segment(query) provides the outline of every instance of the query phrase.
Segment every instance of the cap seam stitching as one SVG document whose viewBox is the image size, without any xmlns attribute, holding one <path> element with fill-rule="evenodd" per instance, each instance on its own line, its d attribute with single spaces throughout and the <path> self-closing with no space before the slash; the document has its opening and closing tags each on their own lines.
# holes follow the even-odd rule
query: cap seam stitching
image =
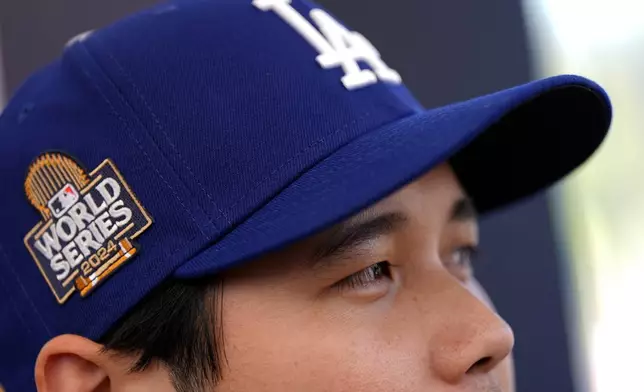
<svg viewBox="0 0 644 392">
<path fill-rule="evenodd" d="M 134 136 L 132 132 L 127 132 L 128 136 L 135 142 L 138 148 L 145 157 L 149 164 L 171 192 L 186 212 L 201 234 L 206 238 L 208 237 L 197 222 L 190 210 L 186 206 L 174 189 L 161 173 L 156 166 L 152 164 L 150 157 L 142 146 L 140 141 Z M 125 120 L 118 112 L 94 80 L 86 74 L 88 81 L 96 90 L 105 103 L 109 106 L 110 110 L 126 128 L 130 128 Z M 102 69 L 100 65 L 85 46 L 79 44 L 77 46 L 87 54 L 103 72 L 108 80 L 112 83 L 113 82 Z M 128 107 L 129 103 L 122 96 L 121 98 Z M 138 116 L 135 116 L 137 122 L 142 125 Z M 83 68 L 79 63 L 78 65 Z"/>
<path fill-rule="evenodd" d="M 145 98 L 132 79 L 131 75 L 125 70 L 114 56 L 110 52 L 106 50 L 107 55 L 115 64 L 131 86 L 137 95 L 141 100 L 148 111 L 157 127 L 165 137 L 166 141 L 180 161 L 188 171 L 200 188 L 206 195 L 210 201 L 223 218 L 230 224 L 230 219 L 217 205 L 210 194 L 199 180 L 176 147 L 162 125 L 157 116 Z M 217 227 L 212 220 L 209 218 L 210 223 L 213 229 L 217 230 Z"/>
</svg>

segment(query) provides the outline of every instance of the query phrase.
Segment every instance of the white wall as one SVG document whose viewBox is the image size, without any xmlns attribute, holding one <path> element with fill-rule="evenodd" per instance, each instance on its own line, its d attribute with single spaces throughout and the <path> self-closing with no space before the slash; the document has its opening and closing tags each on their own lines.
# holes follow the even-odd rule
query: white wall
<svg viewBox="0 0 644 392">
<path fill-rule="evenodd" d="M 582 322 L 577 331 L 571 331 L 569 336 L 579 337 L 590 386 L 579 390 L 598 392 L 641 390 L 643 340 L 644 315 L 641 311 L 641 300 L 644 296 L 644 243 L 642 239 L 644 216 L 644 186 L 642 181 L 644 134 L 641 130 L 644 117 L 641 105 L 644 100 L 642 69 L 644 62 L 642 51 L 644 45 L 643 2 L 634 0 L 524 0 L 527 21 L 533 38 L 534 56 L 538 64 L 539 76 L 566 73 L 580 74 L 596 80 L 609 92 L 613 103 L 614 119 L 608 139 L 594 157 L 560 188 L 557 207 L 565 236 L 561 242 L 572 260 L 574 285 Z"/>
</svg>

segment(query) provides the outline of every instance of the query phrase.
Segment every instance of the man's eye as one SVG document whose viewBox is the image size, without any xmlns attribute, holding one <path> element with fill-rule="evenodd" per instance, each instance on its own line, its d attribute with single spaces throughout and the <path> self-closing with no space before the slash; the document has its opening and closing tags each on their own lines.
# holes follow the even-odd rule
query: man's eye
<svg viewBox="0 0 644 392">
<path fill-rule="evenodd" d="M 341 290 L 349 290 L 365 288 L 378 283 L 391 279 L 390 262 L 384 261 L 372 265 L 334 284 L 333 287 Z"/>
<path fill-rule="evenodd" d="M 454 264 L 461 266 L 469 266 L 472 264 L 473 260 L 476 256 L 477 250 L 474 246 L 464 246 L 466 247 L 461 247 L 455 250 L 452 255 L 453 260 Z"/>
<path fill-rule="evenodd" d="M 466 280 L 470 278 L 472 274 L 472 267 L 473 261 L 478 251 L 475 246 L 466 246 L 458 248 L 451 253 L 449 260 L 447 260 L 447 268 L 451 270 L 460 280 Z"/>
</svg>

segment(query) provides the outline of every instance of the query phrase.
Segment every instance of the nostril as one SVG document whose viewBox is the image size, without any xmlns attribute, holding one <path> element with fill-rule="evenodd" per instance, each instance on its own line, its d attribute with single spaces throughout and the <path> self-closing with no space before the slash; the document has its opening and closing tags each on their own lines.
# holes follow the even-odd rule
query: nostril
<svg viewBox="0 0 644 392">
<path fill-rule="evenodd" d="M 488 356 L 480 359 L 476 362 L 468 369 L 467 373 L 473 373 L 479 371 L 484 370 L 489 366 L 492 361 L 492 357 Z"/>
</svg>

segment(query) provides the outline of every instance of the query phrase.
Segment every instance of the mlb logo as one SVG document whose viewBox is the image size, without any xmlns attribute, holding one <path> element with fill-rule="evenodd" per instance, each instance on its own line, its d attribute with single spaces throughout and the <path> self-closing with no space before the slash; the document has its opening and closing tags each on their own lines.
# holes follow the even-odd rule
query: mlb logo
<svg viewBox="0 0 644 392">
<path fill-rule="evenodd" d="M 86 297 L 121 266 L 138 253 L 137 243 L 132 241 L 151 226 L 152 220 L 133 193 L 111 160 L 107 158 L 91 172 L 86 172 L 78 162 L 63 153 L 43 153 L 32 162 L 25 179 L 25 193 L 29 202 L 41 213 L 42 218 L 24 237 L 25 246 L 33 258 L 59 304 L 63 304 L 75 291 L 82 297 Z"/>
<path fill-rule="evenodd" d="M 66 184 L 59 192 L 54 195 L 48 203 L 48 206 L 54 217 L 58 218 L 64 214 L 67 210 L 79 200 L 79 194 L 75 188 L 70 184 Z"/>
</svg>

